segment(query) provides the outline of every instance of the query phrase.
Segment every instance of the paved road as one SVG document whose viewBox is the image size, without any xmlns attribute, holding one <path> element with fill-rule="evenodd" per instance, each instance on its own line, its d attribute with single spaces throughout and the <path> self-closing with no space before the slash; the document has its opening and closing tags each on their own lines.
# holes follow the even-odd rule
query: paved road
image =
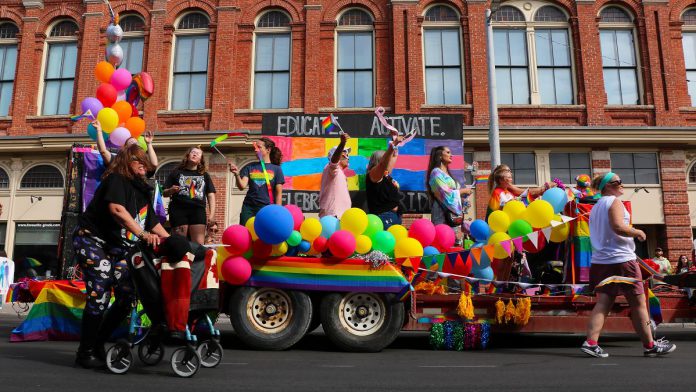
<svg viewBox="0 0 696 392">
<path fill-rule="evenodd" d="M 452 352 L 432 351 L 428 346 L 426 333 L 404 333 L 388 350 L 375 354 L 360 354 L 336 352 L 322 333 L 314 333 L 306 337 L 294 349 L 283 352 L 266 352 L 246 350 L 225 321 L 222 326 L 225 357 L 219 368 L 202 370 L 192 379 L 181 379 L 172 375 L 167 362 L 153 368 L 142 367 L 138 362 L 128 375 L 118 376 L 72 367 L 76 342 L 8 343 L 9 331 L 19 323 L 16 315 L 0 314 L 0 391 L 136 391 L 151 390 L 236 391 L 438 391 L 445 390 L 470 391 L 584 391 L 696 391 L 696 328 L 672 328 L 661 332 L 678 345 L 677 351 L 668 357 L 652 359 L 643 357 L 639 342 L 634 338 L 617 336 L 603 339 L 602 345 L 612 355 L 606 359 L 588 358 L 577 349 L 583 338 L 575 336 L 493 336 L 490 350 L 474 352 Z"/>
</svg>

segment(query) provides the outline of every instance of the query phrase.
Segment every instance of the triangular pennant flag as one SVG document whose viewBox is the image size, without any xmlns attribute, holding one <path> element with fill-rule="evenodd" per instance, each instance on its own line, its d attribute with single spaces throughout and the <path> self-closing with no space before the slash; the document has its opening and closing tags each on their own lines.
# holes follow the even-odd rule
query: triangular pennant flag
<svg viewBox="0 0 696 392">
<path fill-rule="evenodd" d="M 527 235 L 528 238 L 531 242 L 533 246 L 537 249 L 538 249 L 538 240 L 539 232 L 537 231 L 533 231 Z"/>
<path fill-rule="evenodd" d="M 442 265 L 441 271 L 446 273 L 450 273 L 450 274 L 454 272 L 454 263 L 450 261 L 448 255 L 445 255 Z"/>
<path fill-rule="evenodd" d="M 395 262 L 397 265 L 397 266 L 401 267 L 406 260 L 406 258 L 395 258 Z"/>
<path fill-rule="evenodd" d="M 459 255 L 463 263 L 466 264 L 469 258 L 469 255 L 470 251 L 468 250 L 464 250 L 466 251 L 461 251 L 460 250 Z"/>
<path fill-rule="evenodd" d="M 410 258 L 405 258 L 403 262 L 401 264 L 402 269 L 404 267 L 413 268 L 412 264 L 411 263 Z"/>
<path fill-rule="evenodd" d="M 561 214 L 560 216 L 564 224 L 565 223 L 566 223 L 575 219 L 575 218 L 567 216 Z"/>
<path fill-rule="evenodd" d="M 559 221 L 553 220 L 550 223 L 552 228 L 554 228 L 558 226 L 563 224 L 564 223 Z"/>
<path fill-rule="evenodd" d="M 541 230 L 543 234 L 547 241 L 550 240 L 552 229 L 552 227 L 546 227 Z"/>
<path fill-rule="evenodd" d="M 443 254 L 439 254 L 435 256 L 436 263 L 438 267 L 437 268 L 438 271 L 442 271 L 445 258 L 445 255 Z"/>
<path fill-rule="evenodd" d="M 434 255 L 426 255 L 421 258 L 421 262 L 422 262 L 424 268 L 430 268 L 433 263 L 434 263 L 435 259 L 434 260 Z"/>
<path fill-rule="evenodd" d="M 512 241 L 516 249 L 520 252 L 522 252 L 523 248 L 523 237 L 515 237 L 517 238 L 513 238 Z"/>
<path fill-rule="evenodd" d="M 474 260 L 474 262 L 478 265 L 480 265 L 480 260 L 482 249 L 481 247 L 477 247 L 475 248 L 471 248 L 470 250 L 470 254 Z"/>
<path fill-rule="evenodd" d="M 492 260 L 494 259 L 494 252 L 495 248 L 494 245 L 485 245 L 483 248 L 484 251 L 491 261 Z"/>
<path fill-rule="evenodd" d="M 504 249 L 506 253 L 510 256 L 512 252 L 512 244 L 511 240 L 500 241 L 500 246 Z"/>
<path fill-rule="evenodd" d="M 454 268 L 457 263 L 457 261 L 459 258 L 459 253 L 457 252 L 450 252 L 452 253 L 447 253 L 447 258 L 451 266 Z"/>
<path fill-rule="evenodd" d="M 421 257 L 412 257 L 411 259 L 410 257 L 410 262 L 414 271 L 419 271 L 421 264 Z"/>
</svg>

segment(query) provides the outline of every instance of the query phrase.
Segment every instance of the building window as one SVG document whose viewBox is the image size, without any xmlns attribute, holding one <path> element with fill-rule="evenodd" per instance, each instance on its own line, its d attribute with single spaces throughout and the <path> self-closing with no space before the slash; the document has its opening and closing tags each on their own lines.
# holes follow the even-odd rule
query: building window
<svg viewBox="0 0 696 392">
<path fill-rule="evenodd" d="M 159 166 L 156 172 L 155 177 L 157 181 L 160 185 L 163 185 L 170 174 L 177 169 L 181 162 L 170 162 L 163 165 Z"/>
<path fill-rule="evenodd" d="M 608 104 L 627 105 L 636 105 L 640 103 L 638 88 L 637 60 L 633 29 L 634 27 L 632 19 L 627 12 L 620 8 L 612 6 L 604 9 L 600 15 L 600 36 L 605 90 Z"/>
<path fill-rule="evenodd" d="M 27 171 L 21 179 L 20 188 L 61 188 L 64 186 L 64 182 L 62 174 L 56 167 L 49 165 L 37 165 Z"/>
<path fill-rule="evenodd" d="M 207 80 L 209 37 L 208 25 L 209 21 L 207 17 L 200 13 L 189 13 L 180 20 L 176 28 L 173 80 L 172 101 L 171 110 L 187 110 L 204 109 L 207 92 Z"/>
<path fill-rule="evenodd" d="M 3 169 L 0 168 L 0 189 L 9 189 L 9 176 L 7 172 Z"/>
<path fill-rule="evenodd" d="M 513 178 L 513 182 L 517 184 L 537 184 L 536 175 L 536 165 L 534 153 L 501 153 L 501 162 L 509 166 L 512 171 Z"/>
<path fill-rule="evenodd" d="M 464 179 L 466 184 L 469 185 L 475 185 L 473 179 L 473 171 L 470 170 L 466 167 L 465 166 Z M 465 162 L 465 165 L 473 165 L 473 152 L 465 152 L 464 151 L 463 156 Z"/>
<path fill-rule="evenodd" d="M 567 24 L 568 17 L 556 7 L 544 6 L 537 11 L 534 18 L 535 24 L 535 35 L 534 33 L 540 100 L 541 104 L 573 104 L 574 100 L 569 34 Z"/>
<path fill-rule="evenodd" d="M 425 58 L 426 103 L 433 105 L 454 105 L 462 103 L 462 79 L 460 30 L 458 26 L 459 14 L 451 8 L 443 5 L 437 5 L 426 10 L 423 35 Z"/>
<path fill-rule="evenodd" d="M 696 184 L 696 164 L 692 164 L 690 169 L 688 173 L 688 182 L 691 184 Z"/>
<path fill-rule="evenodd" d="M 684 55 L 686 71 L 688 91 L 691 98 L 691 106 L 696 106 L 696 8 L 692 8 L 685 11 L 682 16 L 683 27 L 682 40 Z"/>
<path fill-rule="evenodd" d="M 571 184 L 575 182 L 575 177 L 581 174 L 586 174 L 592 177 L 591 164 L 589 153 L 550 153 L 550 162 L 551 178 L 558 178 L 566 184 Z"/>
<path fill-rule="evenodd" d="M 494 33 L 495 68 L 497 88 L 497 98 L 499 104 L 530 104 L 528 69 L 528 60 L 526 34 L 523 23 L 514 23 L 510 28 L 495 28 Z M 517 8 L 510 6 L 502 6 L 494 15 L 494 21 L 508 23 L 513 22 L 524 22 L 524 16 Z"/>
<path fill-rule="evenodd" d="M 47 39 L 47 53 L 44 77 L 42 115 L 65 115 L 71 113 L 71 105 L 73 97 L 73 89 L 76 69 L 77 55 L 77 41 L 78 27 L 73 21 L 61 21 L 53 26 Z"/>
<path fill-rule="evenodd" d="M 124 32 L 123 38 L 120 43 L 124 54 L 124 60 L 122 65 L 133 74 L 137 74 L 143 70 L 144 37 L 145 29 L 145 24 L 142 18 L 136 15 L 130 14 L 121 17 L 119 23 Z"/>
<path fill-rule="evenodd" d="M 276 109 L 289 107 L 289 100 L 291 44 L 290 19 L 286 14 L 280 11 L 271 11 L 262 15 L 258 20 L 255 36 L 254 83 L 254 109 Z"/>
<path fill-rule="evenodd" d="M 16 226 L 13 253 L 13 257 L 16 266 L 15 271 L 15 278 L 28 277 L 45 276 L 49 270 L 52 276 L 57 276 L 60 265 L 57 258 L 60 227 L 60 222 L 17 222 Z"/>
<path fill-rule="evenodd" d="M 8 22 L 0 22 L 0 117 L 8 116 L 13 94 L 14 80 L 16 71 L 17 53 L 17 41 L 16 36 L 19 31 L 15 24 Z"/>
<path fill-rule="evenodd" d="M 337 38 L 337 107 L 374 107 L 373 68 L 373 61 L 374 51 L 373 44 L 372 17 L 364 11 L 357 9 L 352 9 L 343 13 L 338 21 Z"/>
<path fill-rule="evenodd" d="M 659 184 L 659 177 L 657 161 L 657 155 L 654 153 L 611 153 L 611 168 L 612 172 L 617 173 L 625 184 Z"/>
</svg>

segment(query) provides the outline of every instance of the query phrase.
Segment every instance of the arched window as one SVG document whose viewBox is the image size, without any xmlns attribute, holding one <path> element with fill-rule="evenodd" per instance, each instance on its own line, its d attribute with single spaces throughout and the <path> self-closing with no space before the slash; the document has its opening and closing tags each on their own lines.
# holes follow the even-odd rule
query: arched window
<svg viewBox="0 0 696 392">
<path fill-rule="evenodd" d="M 494 13 L 493 17 L 494 21 L 499 22 L 524 22 L 525 18 L 521 11 L 515 7 L 511 6 L 502 6 Z"/>
<path fill-rule="evenodd" d="M 199 12 L 195 12 L 184 15 L 177 23 L 175 33 L 175 48 L 173 72 L 173 81 L 171 105 L 171 109 L 176 110 L 204 109 L 207 91 L 209 32 L 208 28 L 209 20 L 207 16 Z"/>
<path fill-rule="evenodd" d="M 41 108 L 41 115 L 66 115 L 71 113 L 71 106 L 73 98 L 73 91 L 77 59 L 77 42 L 78 26 L 73 20 L 64 20 L 54 24 L 50 30 L 46 42 L 47 53 L 44 73 L 43 98 Z"/>
<path fill-rule="evenodd" d="M 0 117 L 8 116 L 13 94 L 14 80 L 16 72 L 17 54 L 17 36 L 19 29 L 14 23 L 6 21 L 0 21 Z"/>
<path fill-rule="evenodd" d="M 461 32 L 459 22 L 459 14 L 449 6 L 441 5 L 435 5 L 425 12 L 423 27 L 423 40 L 425 63 L 426 103 L 433 105 L 451 105 L 462 104 L 463 98 L 461 39 Z"/>
<path fill-rule="evenodd" d="M 0 168 L 0 189 L 9 189 L 9 176 L 7 172 L 4 169 Z"/>
<path fill-rule="evenodd" d="M 145 22 L 139 15 L 133 14 L 121 15 L 119 23 L 124 32 L 123 38 L 120 43 L 124 54 L 123 67 L 129 70 L 132 74 L 136 74 L 142 71 L 143 67 L 144 40 L 145 28 Z"/>
<path fill-rule="evenodd" d="M 633 19 L 625 10 L 616 6 L 610 6 L 603 9 L 600 14 L 600 34 L 603 70 L 604 84 L 608 104 L 629 105 L 636 105 L 640 103 L 638 76 L 637 49 L 635 45 Z"/>
<path fill-rule="evenodd" d="M 692 184 L 696 184 L 696 164 L 692 164 L 688 173 L 688 183 Z"/>
<path fill-rule="evenodd" d="M 557 8 L 552 6 L 544 6 L 535 13 L 534 22 L 567 22 L 568 18 L 564 13 Z"/>
<path fill-rule="evenodd" d="M 55 167 L 51 165 L 37 165 L 28 170 L 21 179 L 20 188 L 62 188 L 64 185 L 63 177 L 60 171 Z"/>
<path fill-rule="evenodd" d="M 373 32 L 373 17 L 362 9 L 353 8 L 343 12 L 338 19 L 337 36 L 337 81 L 336 86 L 337 106 L 350 108 L 367 107 L 374 107 L 374 78 L 373 73 L 374 61 Z"/>
<path fill-rule="evenodd" d="M 159 166 L 156 172 L 155 177 L 159 184 L 162 185 L 166 182 L 167 177 L 179 166 L 180 162 L 174 161 Z"/>
<path fill-rule="evenodd" d="M 683 13 L 681 19 L 683 23 L 682 41 L 684 54 L 688 91 L 691 98 L 691 106 L 696 106 L 696 8 L 690 8 Z"/>
<path fill-rule="evenodd" d="M 291 42 L 290 17 L 282 11 L 272 10 L 261 15 L 256 24 L 255 35 L 254 81 L 254 92 L 253 109 L 277 109 L 289 107 L 290 69 L 291 59 Z"/>
</svg>

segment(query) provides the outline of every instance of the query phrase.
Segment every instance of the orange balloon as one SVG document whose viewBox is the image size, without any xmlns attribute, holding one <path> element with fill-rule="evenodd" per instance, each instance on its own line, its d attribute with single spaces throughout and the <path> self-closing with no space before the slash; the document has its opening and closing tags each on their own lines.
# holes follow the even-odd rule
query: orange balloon
<svg viewBox="0 0 696 392">
<path fill-rule="evenodd" d="M 106 61 L 101 61 L 96 65 L 95 70 L 95 75 L 98 80 L 104 83 L 109 83 L 111 77 L 115 70 L 112 64 Z"/>
<path fill-rule="evenodd" d="M 145 121 L 138 117 L 131 117 L 126 121 L 125 126 L 131 132 L 131 136 L 136 139 L 144 132 L 145 128 Z"/>
<path fill-rule="evenodd" d="M 124 123 L 131 118 L 132 113 L 132 109 L 130 104 L 126 101 L 118 101 L 113 104 L 111 108 L 117 112 L 119 119 L 119 123 Z"/>
</svg>

